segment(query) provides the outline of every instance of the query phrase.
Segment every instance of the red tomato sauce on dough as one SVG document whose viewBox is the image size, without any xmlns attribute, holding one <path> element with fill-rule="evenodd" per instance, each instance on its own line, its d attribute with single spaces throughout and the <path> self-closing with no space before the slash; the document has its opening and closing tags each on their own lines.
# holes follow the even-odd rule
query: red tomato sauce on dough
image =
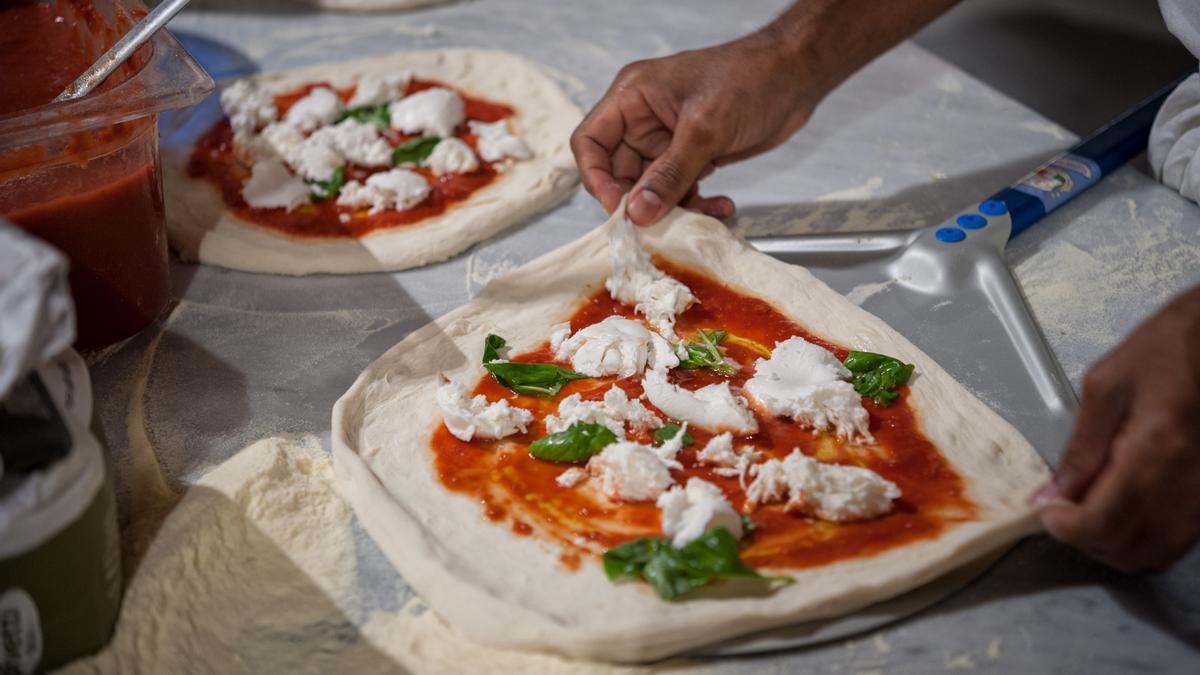
<svg viewBox="0 0 1200 675">
<path fill-rule="evenodd" d="M 976 514 L 958 474 L 923 433 L 917 413 L 909 404 L 907 388 L 901 388 L 899 400 L 883 409 L 864 399 L 877 445 L 858 448 L 826 434 L 817 435 L 786 418 L 767 418 L 755 411 L 761 430 L 754 435 L 735 439 L 735 448 L 749 442 L 769 457 L 785 458 L 795 447 L 821 460 L 867 467 L 897 484 L 904 494 L 890 514 L 869 521 L 833 523 L 786 511 L 782 504 L 762 506 L 748 513 L 758 526 L 741 542 L 741 558 L 756 568 L 800 569 L 871 555 L 935 536 L 954 524 L 971 519 Z M 642 393 L 639 377 L 589 379 L 569 382 L 555 399 L 521 396 L 484 376 L 473 390 L 493 401 L 503 399 L 534 412 L 535 420 L 528 433 L 501 440 L 459 441 L 440 422 L 431 439 L 436 472 L 445 488 L 481 502 L 486 517 L 498 523 L 512 521 L 562 545 L 564 565 L 575 569 L 582 558 L 638 536 L 661 536 L 659 510 L 653 503 L 614 503 L 591 487 L 563 488 L 554 479 L 571 465 L 536 459 L 526 451 L 529 443 L 545 435 L 544 417 L 556 411 L 559 400 L 577 392 L 589 400 L 599 400 L 614 382 L 634 398 Z M 700 301 L 677 318 L 676 332 L 685 337 L 700 328 L 721 328 L 769 347 L 794 335 L 829 348 L 842 360 L 849 350 L 815 337 L 765 301 L 747 296 L 700 274 L 657 259 L 656 264 L 689 287 Z M 714 435 L 702 429 L 688 427 L 696 442 L 678 454 L 684 470 L 674 474 L 679 485 L 694 475 L 720 486 L 734 507 L 744 512 L 745 493 L 736 478 L 717 476 L 711 467 L 697 464 L 696 454 Z M 632 316 L 632 310 L 613 301 L 602 288 L 591 296 L 570 318 L 573 332 L 612 315 Z M 728 380 L 735 390 L 754 374 L 753 362 L 762 356 L 753 349 L 725 341 L 725 354 L 742 365 L 739 372 Z M 671 382 L 692 390 L 727 378 L 712 371 L 675 369 L 670 374 Z M 516 361 L 554 362 L 548 343 L 535 351 L 512 358 Z M 630 438 L 649 444 L 650 434 Z M 665 419 L 647 400 L 642 402 Z"/>
<path fill-rule="evenodd" d="M 414 224 L 442 214 L 480 189 L 492 183 L 500 175 L 495 166 L 480 159 L 478 171 L 467 174 L 453 174 L 437 177 L 424 168 L 412 168 L 431 182 L 431 194 L 425 201 L 405 211 L 385 211 L 374 215 L 337 206 L 335 198 L 303 205 L 289 212 L 284 209 L 260 209 L 249 207 L 241 196 L 242 186 L 250 175 L 250 167 L 234 153 L 233 132 L 227 118 L 223 118 L 197 140 L 188 165 L 189 177 L 208 181 L 217 187 L 227 208 L 241 219 L 296 237 L 321 238 L 359 238 L 376 231 Z M 508 106 L 459 93 L 463 97 L 466 121 L 495 122 L 513 116 L 514 110 Z M 318 82 L 275 96 L 278 117 L 282 119 L 292 105 L 317 87 L 331 87 L 330 83 Z M 356 166 L 347 166 L 345 179 L 363 181 L 371 174 L 388 170 L 392 167 L 368 169 Z M 453 88 L 436 81 L 413 79 L 406 88 L 405 96 L 433 87 Z M 381 133 L 394 148 L 416 137 L 385 128 Z M 477 141 L 464 122 L 455 134 L 475 150 Z M 354 95 L 354 87 L 335 90 L 345 102 Z M 349 214 L 349 219 L 343 223 L 342 214 Z"/>
</svg>

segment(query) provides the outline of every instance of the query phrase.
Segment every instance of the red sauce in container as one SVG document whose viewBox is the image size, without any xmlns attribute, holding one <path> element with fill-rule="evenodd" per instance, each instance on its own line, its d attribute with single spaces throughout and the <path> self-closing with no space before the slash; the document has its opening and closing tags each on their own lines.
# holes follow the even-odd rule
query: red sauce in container
<svg viewBox="0 0 1200 675">
<path fill-rule="evenodd" d="M 13 222 L 66 253 L 70 260 L 69 281 L 75 306 L 78 330 L 77 345 L 82 348 L 97 347 L 114 343 L 136 333 L 155 319 L 166 305 L 168 298 L 168 258 L 160 173 L 156 163 L 151 162 L 114 181 L 7 214 Z M 155 142 L 156 126 L 149 123 L 147 132 Z"/>
<path fill-rule="evenodd" d="M 303 205 L 293 210 L 255 208 L 248 206 L 242 197 L 242 188 L 250 173 L 250 167 L 235 153 L 232 128 L 224 117 L 197 140 L 188 165 L 188 172 L 191 177 L 209 181 L 218 189 L 227 208 L 242 219 L 290 236 L 312 238 L 358 238 L 376 231 L 414 224 L 443 213 L 502 176 L 494 165 L 480 160 L 478 170 L 468 174 L 450 174 L 437 177 L 424 168 L 413 168 L 431 183 L 431 195 L 420 204 L 403 211 L 384 211 L 371 216 L 366 210 L 355 211 L 339 206 L 331 199 Z M 515 113 L 511 107 L 458 93 L 463 97 L 466 121 L 493 122 L 508 118 Z M 275 96 L 277 112 L 281 120 L 292 105 L 317 87 L 332 87 L 329 83 L 318 81 Z M 390 167 L 370 169 L 348 165 L 345 179 L 363 181 L 371 174 L 390 170 Z M 412 80 L 407 87 L 405 96 L 434 87 L 453 88 L 433 80 Z M 394 148 L 416 137 L 385 128 L 381 133 Z M 474 149 L 476 141 L 464 121 L 455 135 Z M 353 96 L 354 87 L 335 90 L 345 102 Z"/>
<path fill-rule="evenodd" d="M 936 535 L 975 516 L 976 508 L 967 497 L 962 479 L 923 432 L 919 417 L 908 401 L 907 388 L 901 388 L 901 398 L 883 409 L 864 399 L 877 445 L 860 448 L 826 434 L 817 434 L 789 420 L 756 414 L 761 429 L 754 435 L 735 439 L 735 448 L 749 442 L 769 457 L 784 458 L 796 448 L 821 460 L 865 467 L 896 483 L 904 494 L 891 513 L 865 522 L 833 523 L 786 511 L 782 505 L 761 506 L 749 513 L 758 527 L 741 544 L 741 557 L 752 566 L 779 570 L 807 568 L 876 554 Z M 528 444 L 546 434 L 543 418 L 556 411 L 559 400 L 578 392 L 585 400 L 600 400 L 612 384 L 623 387 L 631 398 L 642 395 L 640 378 L 600 378 L 569 382 L 555 399 L 521 396 L 484 376 L 473 391 L 492 400 L 506 399 L 535 413 L 528 433 L 501 440 L 460 441 L 440 423 L 430 438 L 436 472 L 444 487 L 482 503 L 489 520 L 510 523 L 515 532 L 540 536 L 560 544 L 564 567 L 576 569 L 582 557 L 595 558 L 598 552 L 638 536 L 660 536 L 660 511 L 654 503 L 616 504 L 591 489 L 559 487 L 554 478 L 571 465 L 540 460 L 527 453 Z M 658 259 L 655 264 L 687 285 L 700 301 L 677 318 L 676 331 L 685 336 L 700 328 L 721 328 L 769 347 L 794 335 L 829 348 L 840 360 L 848 354 L 848 349 L 817 338 L 765 301 L 741 293 L 703 275 Z M 737 478 L 718 476 L 711 466 L 698 465 L 695 455 L 714 435 L 702 429 L 688 427 L 696 442 L 678 454 L 684 469 L 674 474 L 680 485 L 693 475 L 718 485 L 736 508 L 742 510 L 746 495 Z M 725 342 L 725 353 L 742 367 L 730 379 L 709 370 L 672 370 L 669 381 L 691 390 L 727 379 L 736 389 L 754 374 L 754 362 L 762 355 L 750 347 Z M 632 311 L 598 290 L 569 318 L 573 332 L 613 315 L 632 316 Z M 533 352 L 511 358 L 515 361 L 555 362 L 548 343 Z M 649 433 L 630 437 L 642 443 L 652 442 Z"/>
<path fill-rule="evenodd" d="M 76 310 L 78 348 L 104 347 L 134 334 L 158 317 L 168 298 L 168 269 L 156 117 L 151 114 L 108 126 L 88 127 L 56 137 L 31 138 L 29 144 L 0 153 L 0 214 L 62 251 L 70 261 L 69 281 Z M 104 3 L 97 0 L 59 0 L 55 2 L 7 2 L 0 13 L 0 114 L 29 110 L 31 115 L 55 110 L 47 105 L 146 11 L 139 3 Z M 102 95 L 137 74 L 151 54 L 144 48 L 118 69 L 89 97 Z"/>
<path fill-rule="evenodd" d="M 0 80 L 0 115 L 36 107 L 50 102 L 91 65 L 93 59 L 77 35 L 76 27 L 62 15 L 55 3 L 25 1 L 5 3 L 0 9 L 0 72 L 5 74 Z"/>
</svg>

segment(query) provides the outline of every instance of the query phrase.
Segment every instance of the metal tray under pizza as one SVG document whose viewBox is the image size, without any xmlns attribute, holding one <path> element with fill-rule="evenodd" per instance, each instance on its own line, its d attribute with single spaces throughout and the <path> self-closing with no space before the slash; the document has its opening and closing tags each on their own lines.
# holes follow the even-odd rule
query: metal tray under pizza
<svg viewBox="0 0 1200 675">
<path fill-rule="evenodd" d="M 932 357 L 971 392 L 1021 431 L 1047 461 L 1054 462 L 1069 432 L 1076 408 L 1076 396 L 1028 310 L 1023 296 L 1004 260 L 1003 249 L 1011 229 L 1006 217 L 1001 217 L 987 230 L 958 243 L 938 240 L 936 227 L 912 231 L 761 238 L 749 240 L 756 248 L 781 260 L 808 268 L 817 277 L 886 322 Z M 732 656 L 804 647 L 874 630 L 929 608 L 975 580 L 1008 550 L 1007 545 L 921 587 L 841 618 L 803 623 L 748 635 L 690 652 L 694 656 Z"/>
</svg>

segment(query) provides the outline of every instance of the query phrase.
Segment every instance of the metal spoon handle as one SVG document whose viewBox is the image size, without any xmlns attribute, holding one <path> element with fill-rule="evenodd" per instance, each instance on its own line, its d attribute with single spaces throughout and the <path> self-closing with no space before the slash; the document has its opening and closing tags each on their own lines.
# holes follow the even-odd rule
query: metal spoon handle
<svg viewBox="0 0 1200 675">
<path fill-rule="evenodd" d="M 165 0 L 141 20 L 59 95 L 53 100 L 56 102 L 77 99 L 86 95 L 99 85 L 117 68 L 122 64 L 185 6 L 189 0 Z"/>
</svg>

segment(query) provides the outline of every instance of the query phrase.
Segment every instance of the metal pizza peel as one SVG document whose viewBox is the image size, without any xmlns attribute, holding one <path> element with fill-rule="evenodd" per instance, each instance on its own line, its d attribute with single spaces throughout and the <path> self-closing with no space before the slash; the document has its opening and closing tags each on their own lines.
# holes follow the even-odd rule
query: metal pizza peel
<svg viewBox="0 0 1200 675">
<path fill-rule="evenodd" d="M 887 323 L 931 356 L 961 383 L 1019 430 L 1048 462 L 1053 464 L 1070 432 L 1078 401 L 1070 383 L 1053 355 L 1004 259 L 1006 243 L 1143 151 L 1157 112 L 1178 81 L 1168 85 L 1082 142 L 1050 160 L 1011 186 L 934 226 L 917 230 L 753 238 L 748 241 L 759 250 L 783 261 L 803 266 L 831 287 L 860 301 L 861 306 Z M 873 630 L 930 608 L 978 578 L 1011 547 L 1004 546 L 916 589 L 841 618 L 803 623 L 744 636 L 689 652 L 692 656 L 733 656 L 809 646 Z"/>
</svg>

